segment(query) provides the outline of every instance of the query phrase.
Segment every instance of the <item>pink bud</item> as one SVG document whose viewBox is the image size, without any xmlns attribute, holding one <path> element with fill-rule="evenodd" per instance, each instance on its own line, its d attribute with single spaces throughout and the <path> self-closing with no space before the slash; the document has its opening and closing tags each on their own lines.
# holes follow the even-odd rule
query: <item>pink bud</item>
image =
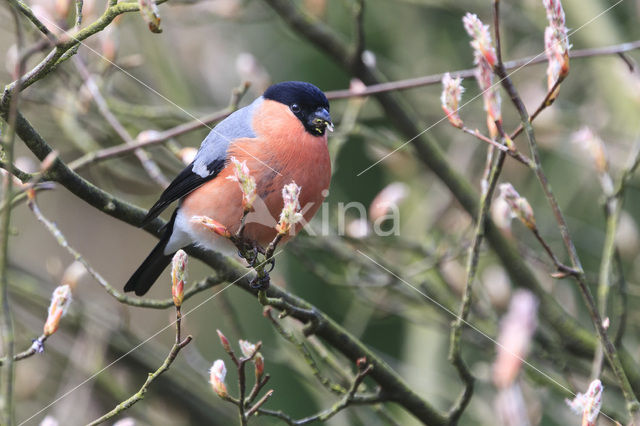
<svg viewBox="0 0 640 426">
<path fill-rule="evenodd" d="M 186 279 L 186 270 L 188 259 L 187 253 L 182 250 L 178 250 L 173 257 L 172 262 L 172 269 L 171 273 L 172 281 L 172 298 L 176 307 L 180 307 L 184 298 L 184 286 Z"/>
<path fill-rule="evenodd" d="M 560 0 L 543 0 L 543 4 L 546 10 L 547 18 L 550 25 L 546 27 L 544 36 L 545 44 L 545 53 L 549 62 L 547 70 L 548 82 L 548 88 L 551 89 L 560 78 L 564 78 L 569 73 L 569 58 L 568 53 L 571 47 L 568 37 L 568 30 L 565 24 L 565 15 Z"/>
<path fill-rule="evenodd" d="M 227 389 L 224 381 L 227 373 L 226 367 L 223 360 L 217 359 L 213 364 L 209 371 L 210 377 L 210 383 L 214 391 L 221 397 L 227 397 L 228 395 Z"/>
<path fill-rule="evenodd" d="M 526 198 L 520 196 L 510 183 L 504 183 L 499 186 L 500 193 L 499 197 L 505 200 L 509 207 L 513 216 L 518 218 L 527 227 L 532 230 L 536 229 L 536 222 L 532 208 L 526 199 Z"/>
<path fill-rule="evenodd" d="M 250 341 L 243 340 L 239 340 L 239 345 L 244 357 L 248 358 L 255 354 L 256 349 L 256 345 L 249 342 Z"/>
<path fill-rule="evenodd" d="M 483 24 L 476 15 L 468 13 L 463 18 L 463 23 L 466 30 L 472 39 L 470 44 L 474 50 L 474 61 L 476 65 L 475 76 L 482 93 L 484 102 L 484 108 L 487 113 L 487 124 L 492 138 L 496 138 L 498 133 L 495 127 L 495 121 L 501 121 L 501 99 L 498 90 L 493 84 L 493 68 L 497 61 L 496 53 L 492 43 L 489 27 Z"/>
<path fill-rule="evenodd" d="M 199 224 L 221 236 L 228 238 L 232 235 L 225 226 L 218 222 L 208 217 L 204 216 L 194 216 L 191 218 L 191 222 Z"/>
<path fill-rule="evenodd" d="M 450 123 L 455 127 L 460 128 L 463 126 L 463 122 L 459 115 L 459 105 L 464 88 L 461 84 L 463 78 L 457 77 L 454 80 L 448 72 L 443 77 L 442 81 L 443 89 L 441 96 L 441 105 Z"/>
<path fill-rule="evenodd" d="M 230 345 L 229 341 L 219 329 L 217 331 L 216 329 L 219 338 L 221 342 L 221 344 L 226 352 L 229 353 L 232 351 Z"/>
<path fill-rule="evenodd" d="M 54 290 L 48 312 L 48 316 L 44 326 L 44 330 L 43 331 L 45 336 L 49 336 L 57 331 L 61 319 L 66 313 L 72 298 L 70 285 L 63 285 L 58 287 Z"/>
<path fill-rule="evenodd" d="M 79 281 L 87 272 L 86 268 L 80 261 L 75 261 L 66 268 L 61 279 L 61 283 L 69 285 L 72 290 L 75 289 Z"/>
<path fill-rule="evenodd" d="M 160 26 L 161 19 L 157 5 L 155 0 L 138 0 L 139 9 L 142 16 L 144 20 L 148 25 L 150 31 L 154 33 L 162 33 Z"/>
<path fill-rule="evenodd" d="M 299 195 L 301 191 L 301 187 L 292 182 L 284 186 L 282 190 L 282 194 L 284 205 L 280 215 L 279 221 L 276 227 L 277 232 L 282 235 L 289 233 L 291 227 L 301 220 L 303 217 L 300 211 Z"/>
<path fill-rule="evenodd" d="M 589 387 L 586 394 L 578 393 L 573 400 L 564 400 L 572 411 L 577 414 L 582 414 L 582 426 L 595 426 L 601 408 L 603 387 L 601 381 L 597 379 L 590 383 Z"/>
<path fill-rule="evenodd" d="M 497 61 L 496 53 L 492 43 L 489 27 L 488 25 L 484 25 L 480 19 L 475 14 L 467 13 L 463 18 L 463 24 L 466 31 L 472 39 L 471 44 L 475 52 L 487 62 L 490 67 L 493 67 Z M 475 60 L 479 60 L 478 56 Z"/>
<path fill-rule="evenodd" d="M 253 209 L 253 204 L 257 196 L 255 179 L 251 176 L 250 171 L 246 164 L 246 160 L 241 162 L 232 156 L 230 160 L 233 166 L 234 176 L 228 176 L 227 179 L 238 182 L 243 195 L 242 204 L 245 212 L 252 211 Z"/>
<path fill-rule="evenodd" d="M 493 380 L 497 387 L 502 388 L 509 387 L 518 376 L 523 360 L 528 354 L 530 343 L 537 326 L 537 314 L 538 302 L 536 298 L 531 292 L 524 290 L 519 290 L 512 297 L 508 311 L 501 321 L 498 341 L 497 356 L 493 366 Z"/>
<path fill-rule="evenodd" d="M 384 217 L 392 209 L 397 208 L 398 204 L 404 200 L 409 195 L 409 188 L 405 183 L 399 182 L 395 182 L 388 185 L 377 194 L 371 203 L 369 210 L 369 219 L 372 223 Z"/>
<path fill-rule="evenodd" d="M 255 372 L 256 380 L 260 380 L 264 373 L 264 358 L 260 352 L 258 352 L 254 357 Z"/>
</svg>

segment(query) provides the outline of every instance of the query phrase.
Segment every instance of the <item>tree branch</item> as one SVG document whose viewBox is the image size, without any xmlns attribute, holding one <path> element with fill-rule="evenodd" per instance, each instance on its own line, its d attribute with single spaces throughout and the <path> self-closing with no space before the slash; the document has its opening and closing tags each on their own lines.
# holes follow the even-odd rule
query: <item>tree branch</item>
<svg viewBox="0 0 640 426">
<path fill-rule="evenodd" d="M 190 132 L 218 121 L 226 117 L 237 109 L 240 101 L 249 88 L 249 84 L 246 83 L 233 90 L 231 100 L 229 104 L 225 109 L 203 116 L 202 118 L 178 125 L 170 129 L 155 133 L 142 139 L 138 136 L 131 144 L 125 144 L 107 148 L 94 152 L 86 154 L 79 158 L 69 163 L 68 167 L 73 170 L 79 170 L 93 163 L 116 157 L 123 156 L 137 149 L 159 144 L 168 140 Z"/>
<path fill-rule="evenodd" d="M 609 339 L 603 326 L 602 319 L 597 309 L 591 293 L 586 283 L 582 267 L 572 240 L 570 236 L 566 222 L 542 167 L 533 128 L 525 106 L 504 67 L 498 64 L 495 68 L 496 75 L 500 78 L 502 85 L 509 95 L 518 112 L 528 140 L 535 166 L 534 170 L 555 216 L 566 248 L 576 273 L 572 274 L 577 283 L 607 358 L 620 386 L 627 404 L 627 410 L 631 420 L 636 424 L 640 424 L 640 404 L 635 395 L 615 348 Z"/>
<path fill-rule="evenodd" d="M 417 395 L 401 377 L 372 351 L 325 314 L 307 302 L 275 286 L 271 286 L 267 292 L 268 298 L 281 299 L 282 303 L 298 308 L 289 315 L 304 323 L 315 323 L 314 333 L 354 362 L 358 359 L 364 357 L 374 366 L 371 376 L 389 396 L 389 400 L 396 402 L 404 407 L 416 417 L 429 424 L 442 425 L 446 423 L 445 416 Z M 68 168 L 58 157 L 54 162 L 44 178 L 58 182 L 79 198 L 101 211 L 126 223 L 137 226 L 146 215 L 146 211 L 121 200 L 93 185 Z M 229 282 L 236 282 L 238 286 L 257 297 L 257 291 L 251 288 L 249 277 L 245 277 L 246 273 L 238 263 L 218 253 L 205 251 L 197 248 L 190 248 L 187 253 L 204 261 L 217 271 L 220 279 Z M 52 151 L 49 145 L 22 115 L 18 114 L 16 128 L 17 133 L 27 146 L 37 157 L 42 159 Z M 157 237 L 165 222 L 158 217 L 145 229 Z M 6 111 L 0 109 L 2 116 L 6 118 Z"/>
<path fill-rule="evenodd" d="M 365 96 L 388 92 L 392 92 L 405 90 L 432 85 L 441 84 L 444 73 L 413 78 L 381 83 L 370 84 L 363 90 L 354 91 L 350 89 L 335 90 L 326 92 L 327 97 L 331 100 Z M 589 58 L 599 56 L 612 55 L 616 55 L 635 50 L 640 49 L 640 40 L 597 48 L 588 48 L 571 51 L 569 55 L 571 59 Z M 511 70 L 547 62 L 546 56 L 542 53 L 537 55 L 505 62 L 503 67 L 507 70 Z M 469 69 L 452 71 L 450 73 L 452 77 L 470 78 L 474 76 L 474 68 Z"/>
<path fill-rule="evenodd" d="M 193 336 L 189 335 L 183 340 L 180 339 L 180 310 L 178 306 L 176 309 L 176 339 L 168 355 L 161 366 L 154 373 L 149 373 L 147 379 L 139 390 L 133 395 L 118 405 L 113 409 L 99 418 L 87 424 L 87 426 L 94 426 L 103 423 L 128 409 L 136 403 L 143 399 L 150 386 L 160 375 L 168 370 L 176 358 L 181 349 L 191 342 Z"/>
<path fill-rule="evenodd" d="M 550 294 L 540 284 L 518 253 L 517 249 L 505 238 L 492 222 L 488 221 L 486 231 L 487 238 L 513 282 L 534 292 L 540 300 L 540 317 L 551 325 L 559 335 L 566 348 L 581 356 L 591 357 L 595 350 L 597 339 L 566 312 Z M 470 183 L 451 167 L 436 142 L 427 134 L 416 127 L 415 123 L 421 121 L 414 116 L 412 110 L 391 93 L 379 91 L 376 96 L 387 117 L 410 141 L 415 150 L 416 157 L 438 176 L 465 210 L 472 215 L 478 211 L 478 201 Z M 353 73 L 370 87 L 381 84 L 376 69 L 358 67 L 354 70 L 352 65 L 345 60 L 348 56 L 344 42 L 323 23 L 302 13 L 292 4 L 284 0 L 264 0 L 295 32 L 325 53 L 347 71 Z M 640 48 L 640 41 L 617 46 L 577 51 L 572 58 L 615 53 L 619 50 L 630 50 Z M 629 353 L 620 349 L 620 359 L 626 373 L 632 380 L 634 387 L 640 391 L 640 375 L 637 365 Z M 542 62 L 546 60 L 542 54 L 537 61 Z"/>
</svg>

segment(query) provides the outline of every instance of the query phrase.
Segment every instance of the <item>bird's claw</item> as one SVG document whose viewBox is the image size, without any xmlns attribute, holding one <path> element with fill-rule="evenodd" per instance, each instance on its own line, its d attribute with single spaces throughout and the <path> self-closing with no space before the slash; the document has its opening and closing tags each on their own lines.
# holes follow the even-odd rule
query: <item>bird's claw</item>
<svg viewBox="0 0 640 426">
<path fill-rule="evenodd" d="M 266 271 L 265 270 L 263 275 L 259 275 L 252 279 L 250 283 L 250 287 L 253 289 L 262 290 L 266 290 L 269 288 L 270 282 L 270 277 L 268 272 Z"/>
<path fill-rule="evenodd" d="M 271 272 L 275 267 L 275 259 L 272 257 L 268 259 L 265 264 L 265 271 L 267 274 Z"/>
</svg>

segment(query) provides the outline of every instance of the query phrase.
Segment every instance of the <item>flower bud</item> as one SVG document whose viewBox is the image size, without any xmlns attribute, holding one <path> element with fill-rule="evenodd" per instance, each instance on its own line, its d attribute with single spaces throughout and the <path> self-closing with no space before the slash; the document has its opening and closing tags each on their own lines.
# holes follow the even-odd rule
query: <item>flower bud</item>
<svg viewBox="0 0 640 426">
<path fill-rule="evenodd" d="M 495 65 L 497 61 L 496 52 L 492 44 L 492 41 L 488 25 L 484 25 L 480 19 L 475 14 L 467 13 L 463 18 L 463 24 L 465 29 L 471 38 L 472 38 L 471 45 L 475 52 L 486 61 L 491 68 Z"/>
<path fill-rule="evenodd" d="M 284 206 L 281 212 L 278 224 L 276 225 L 276 229 L 279 234 L 284 235 L 288 233 L 293 225 L 300 221 L 303 217 L 301 213 L 299 213 L 300 209 L 299 196 L 301 189 L 295 182 L 292 182 L 284 186 L 282 190 L 282 195 L 284 203 Z"/>
<path fill-rule="evenodd" d="M 402 182 L 395 182 L 388 185 L 377 194 L 371 203 L 369 210 L 369 221 L 374 222 L 381 219 L 391 211 L 394 211 L 398 206 L 409 194 L 409 186 Z"/>
<path fill-rule="evenodd" d="M 221 343 L 221 344 L 226 352 L 229 353 L 232 351 L 229 341 L 219 329 L 216 330 Z"/>
<path fill-rule="evenodd" d="M 44 326 L 43 332 L 45 336 L 49 336 L 55 333 L 58 329 L 60 320 L 66 313 L 72 299 L 71 293 L 71 289 L 69 285 L 63 285 L 58 287 L 54 290 L 48 312 L 48 316 Z"/>
<path fill-rule="evenodd" d="M 569 71 L 569 57 L 568 53 L 571 47 L 568 37 L 568 30 L 565 24 L 565 15 L 560 0 L 543 0 L 543 4 L 546 10 L 547 18 L 550 25 L 546 27 L 544 36 L 545 46 L 545 53 L 549 62 L 547 70 L 548 84 L 548 89 L 551 90 L 558 80 L 565 77 Z M 552 95 L 553 99 L 557 96 L 557 92 Z"/>
<path fill-rule="evenodd" d="M 481 22 L 475 14 L 467 13 L 463 18 L 463 24 L 467 32 L 472 37 L 471 45 L 474 50 L 475 76 L 483 96 L 484 108 L 487 113 L 487 124 L 491 137 L 495 139 L 499 135 L 495 124 L 496 121 L 501 121 L 501 100 L 500 95 L 497 89 L 493 84 L 493 68 L 497 61 L 496 53 L 492 43 L 489 27 Z"/>
<path fill-rule="evenodd" d="M 250 171 L 246 164 L 246 160 L 241 162 L 232 156 L 230 160 L 233 165 L 234 176 L 228 176 L 227 179 L 238 182 L 243 195 L 242 204 L 245 212 L 253 211 L 253 204 L 257 196 L 255 179 L 250 175 Z"/>
<path fill-rule="evenodd" d="M 565 401 L 572 411 L 577 414 L 582 414 L 582 426 L 595 426 L 601 408 L 603 387 L 601 381 L 597 379 L 590 383 L 589 387 L 586 394 L 578 393 L 573 400 L 564 399 Z"/>
<path fill-rule="evenodd" d="M 533 294 L 525 290 L 519 290 L 512 297 L 508 311 L 501 321 L 498 341 L 498 352 L 493 367 L 493 380 L 496 386 L 502 389 L 509 387 L 518 376 L 523 360 L 527 356 L 532 338 L 537 326 L 537 316 L 538 300 Z"/>
<path fill-rule="evenodd" d="M 192 222 L 201 224 L 208 229 L 223 237 L 228 238 L 232 235 L 225 226 L 218 222 L 206 216 L 193 216 L 191 219 Z"/>
<path fill-rule="evenodd" d="M 148 25 L 150 31 L 154 33 L 162 33 L 160 26 L 161 19 L 157 5 L 155 0 L 138 0 L 139 9 L 142 16 L 144 20 Z"/>
<path fill-rule="evenodd" d="M 534 214 L 532 208 L 526 198 L 520 196 L 510 183 L 504 183 L 499 186 L 500 193 L 499 197 L 505 200 L 509 207 L 513 216 L 517 218 L 531 230 L 536 230 L 536 224 Z"/>
<path fill-rule="evenodd" d="M 80 279 L 86 275 L 87 271 L 85 265 L 78 261 L 73 261 L 65 270 L 62 277 L 61 282 L 62 284 L 66 284 L 70 286 L 72 290 L 76 288 Z"/>
<path fill-rule="evenodd" d="M 184 298 L 184 286 L 186 279 L 186 270 L 188 259 L 187 253 L 182 250 L 178 250 L 173 257 L 172 262 L 171 279 L 172 277 L 172 296 L 175 307 L 180 307 Z"/>
<path fill-rule="evenodd" d="M 243 340 L 239 340 L 239 345 L 244 357 L 248 358 L 255 354 L 256 349 L 256 345 L 249 342 L 250 341 Z"/>
<path fill-rule="evenodd" d="M 455 127 L 460 128 L 463 126 L 463 122 L 459 115 L 459 105 L 464 88 L 461 84 L 463 78 L 457 77 L 454 80 L 448 72 L 443 77 L 442 81 L 443 89 L 441 96 L 441 105 L 450 123 Z"/>
<path fill-rule="evenodd" d="M 254 356 L 253 362 L 254 360 L 255 370 L 255 375 L 257 382 L 261 379 L 264 374 L 264 359 L 263 355 L 259 352 Z"/>
<path fill-rule="evenodd" d="M 223 360 L 217 359 L 213 364 L 209 371 L 210 379 L 210 383 L 213 389 L 219 396 L 223 398 L 228 396 L 225 380 L 227 370 Z"/>
</svg>

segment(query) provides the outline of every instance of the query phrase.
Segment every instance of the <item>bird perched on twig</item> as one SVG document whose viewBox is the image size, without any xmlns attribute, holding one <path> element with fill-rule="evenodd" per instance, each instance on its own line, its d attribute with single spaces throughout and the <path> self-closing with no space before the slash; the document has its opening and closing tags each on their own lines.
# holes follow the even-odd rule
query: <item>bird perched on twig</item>
<svg viewBox="0 0 640 426">
<path fill-rule="evenodd" d="M 236 111 L 214 127 L 202 143 L 192 163 L 175 178 L 148 212 L 141 226 L 147 225 L 174 201 L 179 200 L 179 204 L 165 228 L 159 242 L 125 285 L 125 291 L 135 291 L 135 295 L 144 295 L 169 263 L 174 252 L 191 244 L 211 250 L 233 253 L 234 247 L 229 240 L 208 230 L 191 220 L 194 216 L 205 216 L 213 219 L 234 233 L 240 226 L 244 215 L 241 189 L 237 183 L 227 177 L 233 176 L 233 165 L 229 164 L 232 157 L 245 162 L 256 183 L 257 200 L 254 204 L 254 210 L 245 219 L 243 237 L 263 247 L 276 237 L 276 219 L 283 207 L 282 188 L 293 181 L 301 187 L 299 199 L 304 220 L 292 227 L 291 235 L 295 234 L 317 211 L 323 200 L 330 183 L 331 167 L 327 145 L 326 129 L 333 130 L 327 98 L 322 91 L 310 83 L 293 81 L 275 84 L 249 105 Z"/>
</svg>

